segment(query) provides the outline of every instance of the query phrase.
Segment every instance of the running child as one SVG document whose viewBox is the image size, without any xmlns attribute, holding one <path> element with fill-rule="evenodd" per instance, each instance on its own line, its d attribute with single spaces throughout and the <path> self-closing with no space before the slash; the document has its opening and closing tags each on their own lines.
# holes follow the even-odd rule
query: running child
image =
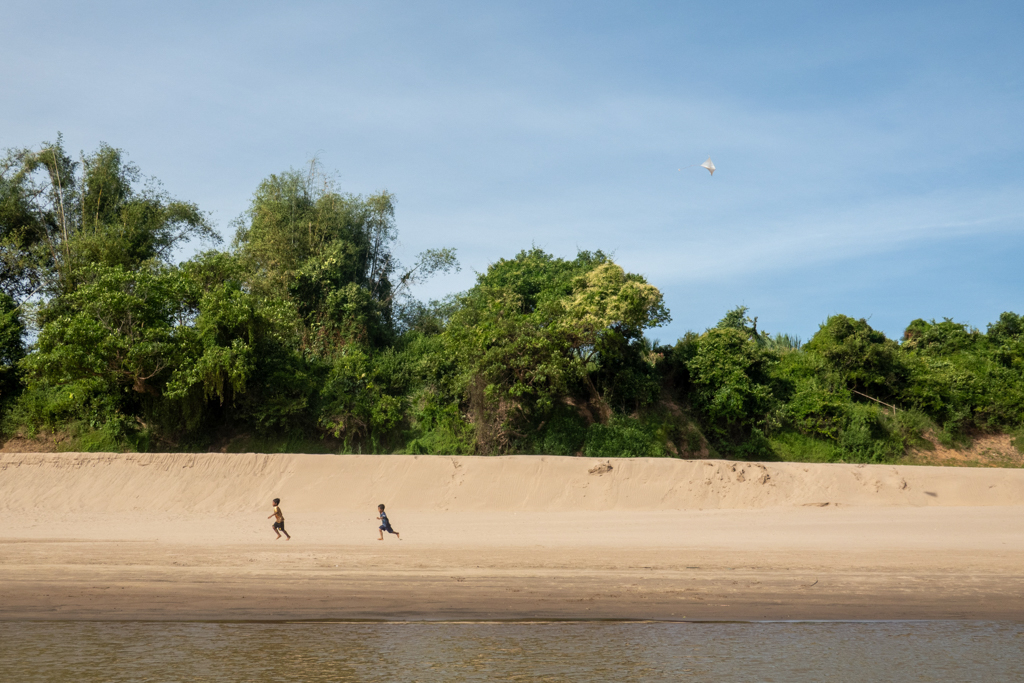
<svg viewBox="0 0 1024 683">
<path fill-rule="evenodd" d="M 286 536 L 286 540 L 290 540 L 291 537 L 285 529 L 283 514 L 279 506 L 280 500 L 278 497 L 273 500 L 273 510 L 272 514 L 268 516 L 268 519 L 272 517 L 276 518 L 276 520 L 272 527 L 276 534 L 277 534 L 276 539 L 280 538 L 282 532 Z"/>
<path fill-rule="evenodd" d="M 379 528 L 379 540 L 383 540 L 383 535 L 384 531 L 397 536 L 399 541 L 401 539 L 399 533 L 392 528 L 386 513 L 384 504 L 380 504 L 378 507 L 379 514 L 378 519 L 382 522 Z"/>
</svg>

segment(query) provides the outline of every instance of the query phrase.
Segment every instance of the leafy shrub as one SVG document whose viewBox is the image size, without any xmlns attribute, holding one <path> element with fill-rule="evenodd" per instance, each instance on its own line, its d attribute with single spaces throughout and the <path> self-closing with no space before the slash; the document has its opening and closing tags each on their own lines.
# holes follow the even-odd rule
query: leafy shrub
<svg viewBox="0 0 1024 683">
<path fill-rule="evenodd" d="M 660 457 L 665 455 L 665 451 L 655 434 L 636 419 L 624 416 L 615 416 L 610 423 L 606 425 L 595 423 L 587 430 L 583 453 L 586 457 Z"/>
<path fill-rule="evenodd" d="M 795 462 L 834 462 L 838 460 L 839 456 L 834 442 L 810 436 L 794 431 L 784 431 L 773 436 L 770 440 L 771 449 L 779 460 Z"/>
<path fill-rule="evenodd" d="M 778 361 L 778 354 L 757 343 L 745 330 L 733 328 L 709 329 L 694 342 L 695 350 L 687 365 L 689 371 L 690 399 L 706 430 L 718 447 L 744 457 L 769 457 L 770 451 L 766 436 L 777 424 L 781 404 L 773 389 L 777 384 L 769 371 Z"/>
<path fill-rule="evenodd" d="M 890 400 L 897 395 L 905 383 L 908 374 L 900 353 L 900 347 L 882 333 L 871 328 L 864 319 L 856 320 L 844 315 L 835 315 L 828 318 L 826 322 L 804 347 L 805 351 L 819 355 L 824 360 L 825 365 L 846 388 L 866 394 L 878 399 Z"/>
<path fill-rule="evenodd" d="M 637 348 L 630 343 L 641 338 L 644 330 L 670 320 L 660 292 L 640 276 L 626 272 L 601 253 L 580 252 L 574 261 L 555 258 L 536 248 L 491 265 L 454 311 L 443 334 L 446 350 L 458 361 L 475 419 L 482 430 L 477 446 L 484 452 L 499 452 L 517 442 L 533 444 L 533 439 L 521 435 L 547 418 L 564 397 L 585 391 L 594 405 L 605 403 L 597 386 L 602 383 L 620 403 L 642 404 L 655 395 L 656 383 L 644 380 L 648 370 L 637 372 Z M 608 375 L 600 375 L 607 355 Z"/>
<path fill-rule="evenodd" d="M 371 358 L 365 349 L 352 345 L 335 359 L 321 389 L 321 408 L 320 425 L 332 433 L 333 437 L 355 440 L 371 437 L 382 438 L 399 425 L 405 415 L 405 384 L 402 380 L 405 373 L 401 358 L 394 351 L 386 350 Z"/>
<path fill-rule="evenodd" d="M 22 393 L 12 408 L 10 416 L 12 423 L 24 428 L 30 437 L 44 430 L 54 432 L 59 431 L 74 423 L 82 423 L 93 428 L 100 426 L 118 410 L 117 394 L 111 394 L 106 384 L 99 378 L 88 378 L 58 385 L 35 383 Z"/>
<path fill-rule="evenodd" d="M 412 454 L 472 454 L 475 446 L 473 426 L 463 419 L 456 404 L 438 401 L 437 397 L 428 393 L 421 400 L 421 405 L 413 414 L 413 431 L 416 435 L 407 442 L 405 452 Z"/>
<path fill-rule="evenodd" d="M 941 425 L 940 441 L 949 446 L 962 446 L 969 442 L 969 433 L 991 431 L 1017 427 L 1024 419 L 1024 341 L 1013 334 L 1019 322 L 1016 314 L 1004 313 L 999 324 L 989 326 L 989 337 L 952 322 L 934 323 L 914 322 L 919 332 L 906 342 L 902 351 L 911 377 L 899 396 L 903 403 L 924 412 Z"/>
<path fill-rule="evenodd" d="M 932 424 L 925 415 L 917 411 L 899 411 L 895 416 L 874 406 L 862 404 L 853 404 L 849 419 L 836 441 L 838 460 L 848 462 L 881 463 L 896 461 L 911 446 L 922 446 L 926 443 L 922 435 Z"/>
<path fill-rule="evenodd" d="M 554 413 L 541 433 L 534 451 L 539 454 L 562 455 L 574 455 L 583 451 L 588 435 L 588 430 L 585 420 L 575 411 L 566 406 L 560 406 Z"/>
<path fill-rule="evenodd" d="M 598 342 L 597 348 L 600 359 L 600 368 L 595 374 L 595 383 L 607 403 L 614 409 L 623 413 L 633 413 L 651 405 L 657 400 L 661 392 L 660 378 L 655 366 L 659 355 L 645 338 L 630 340 L 613 330 L 609 330 Z"/>
<path fill-rule="evenodd" d="M 1000 344 L 1009 341 L 1013 341 L 1024 337 L 1024 315 L 1019 315 L 1012 312 L 1003 312 L 996 323 L 989 324 L 987 330 L 987 336 L 993 343 Z"/>
<path fill-rule="evenodd" d="M 861 404 L 854 404 L 849 419 L 836 440 L 836 446 L 842 460 L 850 462 L 880 463 L 889 461 L 902 454 L 903 448 L 898 439 L 894 439 L 884 416 L 879 409 Z"/>
</svg>

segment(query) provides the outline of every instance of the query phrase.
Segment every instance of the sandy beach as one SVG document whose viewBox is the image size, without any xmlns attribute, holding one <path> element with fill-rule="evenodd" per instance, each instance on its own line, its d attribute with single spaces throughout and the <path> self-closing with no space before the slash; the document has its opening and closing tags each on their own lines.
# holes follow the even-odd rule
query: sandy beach
<svg viewBox="0 0 1024 683">
<path fill-rule="evenodd" d="M 305 620 L 382 619 L 920 619 L 943 618 L 1024 620 L 1024 470 L 1003 469 L 753 463 L 664 459 L 604 460 L 542 456 L 484 457 L 220 454 L 2 454 L 0 458 L 0 619 Z M 293 541 L 275 540 L 267 517 L 273 497 L 279 497 Z M 377 540 L 376 503 L 384 503 L 402 539 Z"/>
</svg>

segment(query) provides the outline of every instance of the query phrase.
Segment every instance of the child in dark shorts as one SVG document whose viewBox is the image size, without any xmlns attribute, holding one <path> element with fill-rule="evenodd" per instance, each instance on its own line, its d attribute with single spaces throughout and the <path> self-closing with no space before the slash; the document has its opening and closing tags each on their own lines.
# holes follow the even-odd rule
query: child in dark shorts
<svg viewBox="0 0 1024 683">
<path fill-rule="evenodd" d="M 386 513 L 384 503 L 377 506 L 379 514 L 378 519 L 382 522 L 379 528 L 379 540 L 383 540 L 383 535 L 384 531 L 397 536 L 399 541 L 401 539 L 399 533 L 392 528 Z"/>
<path fill-rule="evenodd" d="M 283 513 L 279 507 L 280 499 L 276 497 L 273 501 L 273 511 L 267 518 L 275 517 L 276 519 L 272 527 L 277 535 L 276 537 L 278 540 L 283 532 L 288 541 L 291 537 L 285 529 Z"/>
</svg>

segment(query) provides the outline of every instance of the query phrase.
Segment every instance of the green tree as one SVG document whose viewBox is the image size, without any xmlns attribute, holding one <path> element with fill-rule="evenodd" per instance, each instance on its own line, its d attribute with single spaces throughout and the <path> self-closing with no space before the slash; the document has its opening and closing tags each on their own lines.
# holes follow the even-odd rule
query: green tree
<svg viewBox="0 0 1024 683">
<path fill-rule="evenodd" d="M 70 312 L 50 320 L 40 333 L 36 350 L 24 363 L 33 376 L 54 385 L 92 377 L 107 381 L 112 391 L 119 393 L 128 390 L 141 394 L 159 394 L 158 385 L 168 377 L 178 358 L 173 323 L 177 297 L 173 291 L 179 284 L 174 270 L 156 266 L 130 272 L 121 266 L 97 266 L 84 269 L 87 282 L 67 296 L 65 309 Z"/>
<path fill-rule="evenodd" d="M 899 345 L 871 327 L 864 319 L 857 320 L 844 315 L 829 316 L 826 322 L 804 347 L 806 351 L 820 356 L 824 361 L 826 367 L 843 387 L 881 400 L 892 401 L 897 397 L 906 383 L 908 371 L 902 359 Z"/>
<path fill-rule="evenodd" d="M 687 363 L 690 385 L 690 399 L 708 434 L 720 449 L 746 457 L 768 457 L 771 453 L 766 436 L 778 425 L 778 412 L 782 404 L 775 391 L 771 370 L 778 361 L 778 353 L 766 348 L 742 328 L 730 326 L 711 328 L 693 342 L 693 350 Z"/>
<path fill-rule="evenodd" d="M 103 431 L 113 440 L 130 438 L 146 429 L 147 418 L 161 399 L 164 386 L 182 356 L 181 339 L 174 323 L 178 306 L 180 282 L 175 268 L 152 263 L 131 272 L 120 266 L 93 265 L 82 269 L 83 284 L 62 297 L 60 313 L 50 313 L 38 336 L 33 352 L 21 361 L 27 387 L 12 412 L 21 425 L 32 430 L 44 429 L 59 430 L 80 424 Z"/>
<path fill-rule="evenodd" d="M 263 434 L 272 429 L 310 429 L 315 420 L 311 415 L 315 390 L 309 367 L 298 351 L 298 316 L 291 301 L 250 292 L 245 288 L 246 269 L 241 260 L 230 254 L 213 252 L 200 255 L 180 267 L 184 284 L 183 319 L 179 331 L 183 347 L 182 356 L 168 382 L 166 395 L 171 412 L 178 420 L 176 427 L 190 433 L 217 426 L 249 428 Z"/>
<path fill-rule="evenodd" d="M 628 274 L 601 253 L 581 252 L 574 261 L 558 259 L 536 248 L 492 265 L 462 300 L 460 309 L 453 314 L 444 335 L 446 348 L 458 360 L 475 422 L 489 434 L 479 439 L 481 450 L 507 450 L 525 425 L 550 413 L 562 398 L 580 388 L 587 393 L 602 422 L 611 417 L 592 377 L 599 367 L 602 344 L 608 338 L 631 339 L 642 337 L 643 330 L 669 320 L 661 293 L 638 275 Z"/>
<path fill-rule="evenodd" d="M 999 363 L 1008 369 L 1016 371 L 1020 376 L 1024 378 L 1024 316 L 1009 312 L 1003 312 L 997 322 L 989 325 L 986 336 L 993 356 Z"/>
<path fill-rule="evenodd" d="M 170 264 L 176 247 L 194 237 L 215 241 L 220 239 L 195 204 L 174 199 L 153 180 L 144 178 L 137 166 L 126 161 L 122 151 L 104 144 L 76 163 L 65 151 L 61 137 L 54 143 L 44 143 L 40 150 L 10 149 L 0 164 L 0 254 L 4 267 L 0 287 L 22 301 L 38 292 L 54 300 L 75 290 L 93 265 L 121 266 L 130 270 L 149 260 Z"/>
<path fill-rule="evenodd" d="M 1020 318 L 1012 313 L 1003 313 L 997 323 L 990 325 L 988 335 L 946 318 L 942 322 L 915 320 L 907 328 L 901 348 L 910 376 L 901 396 L 903 402 L 926 413 L 942 427 L 941 439 L 951 444 L 965 441 L 970 432 L 996 430 L 1017 427 L 1024 419 L 1024 335 L 1020 334 Z"/>
<path fill-rule="evenodd" d="M 308 173 L 293 171 L 272 175 L 261 183 L 247 212 L 236 222 L 235 248 L 251 272 L 249 287 L 265 295 L 293 300 L 303 322 L 303 350 L 316 356 L 332 356 L 351 343 L 367 343 L 374 347 L 389 343 L 395 331 L 394 307 L 413 285 L 434 274 L 459 269 L 453 249 L 435 249 L 422 252 L 412 266 L 405 269 L 392 252 L 398 234 L 394 214 L 394 196 L 386 191 L 366 197 L 342 193 L 314 160 Z"/>
</svg>

